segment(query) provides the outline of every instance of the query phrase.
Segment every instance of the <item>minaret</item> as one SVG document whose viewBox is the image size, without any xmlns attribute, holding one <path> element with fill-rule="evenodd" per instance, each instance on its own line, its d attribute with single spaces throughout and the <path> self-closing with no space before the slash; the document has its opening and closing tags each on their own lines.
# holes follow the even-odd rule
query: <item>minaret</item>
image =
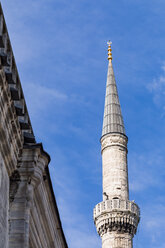
<svg viewBox="0 0 165 248">
<path fill-rule="evenodd" d="M 103 178 L 103 201 L 95 206 L 94 211 L 94 220 L 98 233 L 102 239 L 102 248 L 133 248 L 133 237 L 136 232 L 140 217 L 140 212 L 139 208 L 134 201 L 129 200 L 128 172 L 127 163 L 127 143 L 128 139 L 126 135 L 121 110 L 117 89 L 112 63 L 112 55 L 111 42 L 108 42 L 108 59 L 109 61 L 107 78 L 105 102 L 103 126 L 101 141 L 102 164 Z"/>
</svg>

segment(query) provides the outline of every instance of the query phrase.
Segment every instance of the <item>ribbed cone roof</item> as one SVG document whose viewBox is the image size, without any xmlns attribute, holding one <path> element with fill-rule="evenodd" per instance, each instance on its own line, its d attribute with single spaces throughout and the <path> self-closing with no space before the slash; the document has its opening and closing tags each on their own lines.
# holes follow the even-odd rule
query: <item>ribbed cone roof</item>
<svg viewBox="0 0 165 248">
<path fill-rule="evenodd" d="M 108 71 L 107 77 L 106 92 L 105 101 L 104 116 L 103 123 L 102 136 L 105 135 L 109 133 L 121 133 L 125 135 L 125 131 L 124 124 L 122 116 L 120 104 L 118 95 L 116 83 L 114 74 L 113 69 L 112 62 L 113 61 L 109 60 Z"/>
</svg>

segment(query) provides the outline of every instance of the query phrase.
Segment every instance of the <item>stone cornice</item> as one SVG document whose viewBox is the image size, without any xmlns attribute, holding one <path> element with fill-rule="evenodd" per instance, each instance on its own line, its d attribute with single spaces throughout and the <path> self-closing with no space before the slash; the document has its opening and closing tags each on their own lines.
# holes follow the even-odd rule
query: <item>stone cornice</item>
<svg viewBox="0 0 165 248">
<path fill-rule="evenodd" d="M 47 167 L 50 160 L 49 159 L 49 155 L 45 152 L 43 150 L 42 144 L 38 144 L 31 146 L 27 147 L 29 146 L 24 147 L 24 148 L 20 157 L 18 164 L 19 169 L 18 170 L 20 174 L 22 180 L 28 180 L 29 184 L 31 184 L 35 187 L 39 184 L 42 179 L 45 168 Z"/>
<path fill-rule="evenodd" d="M 29 149 L 39 149 L 40 152 L 39 152 L 42 157 L 43 155 L 43 159 L 44 158 L 47 165 L 49 164 L 51 159 L 49 154 L 44 150 L 42 143 L 38 143 L 34 144 L 25 144 L 23 147 L 24 150 Z"/>
<path fill-rule="evenodd" d="M 5 163 L 9 176 L 16 170 L 17 164 L 21 150 L 24 144 L 35 143 L 35 139 L 32 128 L 26 105 L 18 73 L 12 49 L 4 17 L 1 5 L 0 3 L 0 110 L 1 114 L 0 119 L 0 126 L 1 142 L 0 147 L 3 159 Z"/>
<path fill-rule="evenodd" d="M 11 175 L 12 173 L 16 168 L 16 166 L 19 154 L 20 148 L 22 147 L 23 141 L 22 133 L 21 132 L 16 114 L 13 101 L 12 102 L 10 92 L 8 88 L 8 87 L 4 74 L 2 70 L 0 70 L 0 110 L 1 114 L 0 119 L 0 124 L 1 142 L 0 147 L 1 145 L 1 152 L 7 168 L 8 174 Z"/>
</svg>

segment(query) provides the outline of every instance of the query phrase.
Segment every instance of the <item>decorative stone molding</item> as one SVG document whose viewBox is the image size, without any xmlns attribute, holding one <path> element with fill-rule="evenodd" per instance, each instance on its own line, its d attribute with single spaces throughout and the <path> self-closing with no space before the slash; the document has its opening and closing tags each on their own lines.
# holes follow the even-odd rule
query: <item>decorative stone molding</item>
<svg viewBox="0 0 165 248">
<path fill-rule="evenodd" d="M 125 135 L 118 133 L 112 133 L 108 134 L 102 137 L 101 140 L 101 152 L 108 147 L 115 146 L 120 146 L 122 148 L 127 150 L 127 145 L 128 139 Z"/>
<path fill-rule="evenodd" d="M 0 187 L 1 191 L 0 208 L 0 247 L 16 248 L 43 247 L 67 247 L 61 224 L 48 169 L 47 167 L 50 160 L 49 156 L 43 149 L 42 144 L 37 144 L 35 139 L 21 85 L 11 45 L 1 5 L 0 2 L 0 140 Z M 30 235 L 29 232 L 33 221 L 34 225 Z M 30 240 L 34 240 L 34 244 L 30 244 Z"/>
<path fill-rule="evenodd" d="M 50 159 L 49 155 L 43 150 L 42 144 L 36 144 L 32 145 L 26 145 L 23 150 L 19 161 L 18 164 L 19 169 L 18 170 L 20 174 L 22 180 L 28 180 L 28 183 L 33 185 L 35 187 L 38 185 L 43 178 L 43 173 L 46 166 L 48 166 Z"/>
<path fill-rule="evenodd" d="M 26 105 L 18 73 L 12 49 L 4 17 L 1 5 L 0 3 L 0 110 L 1 114 L 0 119 L 0 134 L 3 141 L 0 145 L 0 148 L 5 165 L 7 169 L 8 175 L 11 176 L 13 172 L 17 169 L 17 163 L 21 149 L 23 149 L 23 145 L 28 143 L 36 143 L 31 124 Z"/>
<path fill-rule="evenodd" d="M 132 235 L 136 234 L 137 226 L 139 222 L 140 218 L 140 211 L 138 206 L 134 202 L 127 200 L 127 201 L 116 199 L 111 199 L 113 200 L 108 200 L 100 203 L 95 206 L 94 211 L 94 220 L 97 230 L 98 234 L 102 237 L 105 233 L 114 231 L 118 233 L 128 233 Z"/>
<path fill-rule="evenodd" d="M 20 149 L 23 145 L 23 139 L 19 125 L 15 111 L 13 104 L 11 100 L 9 89 L 2 70 L 0 70 L 0 110 L 1 114 L 0 119 L 0 124 L 1 144 L 0 143 L 1 148 L 2 156 L 5 162 L 6 166 L 9 176 L 13 173 L 16 168 L 18 158 Z"/>
<path fill-rule="evenodd" d="M 0 110 L 1 114 L 0 119 L 0 131 L 3 141 L 1 144 L 1 148 L 3 159 L 7 162 L 5 162 L 9 176 L 11 175 L 16 168 L 19 152 L 23 145 L 23 137 L 20 128 L 15 110 L 13 101 L 12 100 L 7 81 L 6 81 L 4 73 L 2 69 L 0 71 Z"/>
<path fill-rule="evenodd" d="M 12 174 L 10 178 L 10 182 L 9 197 L 9 202 L 12 203 L 14 199 L 18 189 L 20 181 L 20 175 L 18 171 L 19 170 L 15 170 Z"/>
<path fill-rule="evenodd" d="M 4 140 L 2 148 L 3 152 L 4 160 L 6 160 L 7 168 L 9 175 L 10 176 L 16 168 L 16 162 L 14 161 L 17 161 L 20 148 L 23 146 L 23 138 L 19 124 L 11 94 L 8 82 L 7 82 L 4 71 L 3 67 L 1 64 L 0 75 L 0 110 L 1 114 L 0 121 L 0 131 L 2 135 L 3 137 L 4 135 Z M 8 161 L 7 157 L 12 157 L 12 161 Z M 11 164 L 12 162 L 13 160 L 13 164 Z"/>
</svg>

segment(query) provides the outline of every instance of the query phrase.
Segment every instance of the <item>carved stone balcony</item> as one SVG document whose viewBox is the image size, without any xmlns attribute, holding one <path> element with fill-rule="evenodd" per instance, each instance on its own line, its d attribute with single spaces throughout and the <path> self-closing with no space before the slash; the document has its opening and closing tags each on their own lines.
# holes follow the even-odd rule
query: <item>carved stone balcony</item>
<svg viewBox="0 0 165 248">
<path fill-rule="evenodd" d="M 98 232 L 100 236 L 104 235 L 104 233 L 115 231 L 119 233 L 129 233 L 133 235 L 133 237 L 136 232 L 138 223 L 139 223 L 140 217 L 140 210 L 138 206 L 133 201 L 116 199 L 111 199 L 113 200 L 107 200 L 100 203 L 95 206 L 94 211 L 94 221 Z"/>
</svg>

